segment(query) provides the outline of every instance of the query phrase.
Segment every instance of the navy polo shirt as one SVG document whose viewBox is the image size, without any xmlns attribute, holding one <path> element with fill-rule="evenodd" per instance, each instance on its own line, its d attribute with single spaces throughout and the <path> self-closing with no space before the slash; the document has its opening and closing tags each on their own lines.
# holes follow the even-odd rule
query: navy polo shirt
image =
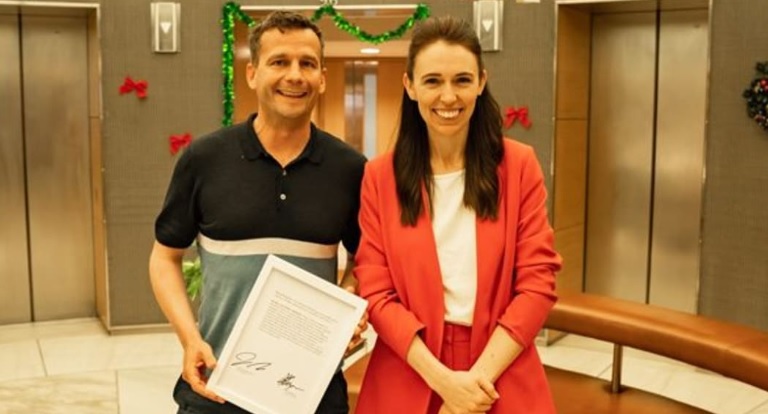
<svg viewBox="0 0 768 414">
<path fill-rule="evenodd" d="M 252 127 L 256 114 L 250 116 L 247 122 L 223 129 L 195 140 L 181 155 L 174 172 L 163 208 L 156 222 L 156 239 L 166 246 L 180 248 L 188 247 L 199 233 L 217 240 L 234 240 L 264 237 L 280 237 L 325 244 L 336 243 L 341 240 L 349 251 L 355 252 L 359 239 L 359 228 L 357 222 L 360 188 L 365 157 L 342 141 L 312 126 L 310 139 L 303 153 L 284 169 L 265 151 Z"/>
<path fill-rule="evenodd" d="M 308 143 L 301 155 L 284 168 L 265 151 L 252 127 L 256 114 L 252 114 L 246 122 L 225 128 L 195 140 L 181 155 L 175 167 L 164 204 L 155 224 L 156 240 L 167 247 L 186 248 L 196 239 L 202 264 L 203 280 L 199 318 L 201 334 L 218 355 L 268 254 L 274 254 L 332 283 L 336 281 L 338 267 L 336 254 L 339 241 L 352 253 L 356 251 L 360 237 L 358 221 L 360 190 L 365 160 L 364 156 L 342 141 L 312 126 Z"/>
</svg>

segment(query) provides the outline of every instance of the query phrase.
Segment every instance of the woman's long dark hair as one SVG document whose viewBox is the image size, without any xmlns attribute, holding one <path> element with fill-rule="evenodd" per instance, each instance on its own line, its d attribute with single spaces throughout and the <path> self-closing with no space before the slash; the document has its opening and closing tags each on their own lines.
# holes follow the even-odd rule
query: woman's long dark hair
<svg viewBox="0 0 768 414">
<path fill-rule="evenodd" d="M 465 185 L 463 204 L 475 211 L 479 218 L 495 220 L 498 216 L 499 192 L 497 169 L 503 156 L 502 118 L 499 107 L 486 84 L 484 90 L 478 97 L 474 111 L 470 119 L 468 136 L 464 155 L 465 171 Z M 419 111 L 417 102 L 411 100 L 404 90 L 401 107 L 400 122 L 393 158 L 398 200 L 401 208 L 401 224 L 414 226 L 423 209 L 421 185 L 426 187 L 431 215 L 433 176 L 430 161 L 430 151 L 427 127 Z M 415 28 L 409 49 L 406 70 L 408 77 L 412 82 L 415 57 L 427 46 L 439 41 L 464 47 L 475 55 L 480 74 L 484 68 L 479 40 L 470 24 L 465 21 L 451 17 L 429 18 Z"/>
</svg>

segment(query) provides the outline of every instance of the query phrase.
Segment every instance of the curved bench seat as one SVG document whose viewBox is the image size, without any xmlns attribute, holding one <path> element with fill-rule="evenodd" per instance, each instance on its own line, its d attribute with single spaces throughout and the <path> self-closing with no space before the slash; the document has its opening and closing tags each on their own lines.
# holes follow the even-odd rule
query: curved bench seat
<svg viewBox="0 0 768 414">
<path fill-rule="evenodd" d="M 749 327 L 676 311 L 664 308 L 600 296 L 581 293 L 561 293 L 557 303 L 550 313 L 545 326 L 552 329 L 572 333 L 642 350 L 690 364 L 754 386 L 768 391 L 768 333 Z"/>
</svg>

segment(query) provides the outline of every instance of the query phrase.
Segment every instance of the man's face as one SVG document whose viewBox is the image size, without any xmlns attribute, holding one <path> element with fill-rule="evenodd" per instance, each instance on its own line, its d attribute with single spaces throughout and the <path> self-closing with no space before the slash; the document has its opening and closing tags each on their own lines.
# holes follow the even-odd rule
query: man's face
<svg viewBox="0 0 768 414">
<path fill-rule="evenodd" d="M 259 104 L 259 116 L 273 122 L 302 123 L 309 122 L 312 111 L 317 102 L 319 95 L 325 92 L 325 70 L 321 64 L 321 44 L 316 34 L 310 29 L 300 29 L 288 30 L 282 33 L 277 29 L 272 29 L 263 33 L 260 40 L 258 62 L 248 64 L 246 74 L 249 87 L 256 91 Z"/>
</svg>

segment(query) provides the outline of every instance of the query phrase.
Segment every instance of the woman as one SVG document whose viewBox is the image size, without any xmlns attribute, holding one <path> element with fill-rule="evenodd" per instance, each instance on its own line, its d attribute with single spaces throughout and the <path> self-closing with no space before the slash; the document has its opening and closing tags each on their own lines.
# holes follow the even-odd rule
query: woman
<svg viewBox="0 0 768 414">
<path fill-rule="evenodd" d="M 532 342 L 556 299 L 553 276 L 560 267 L 560 258 L 553 249 L 553 232 L 547 221 L 545 188 L 540 167 L 531 148 L 503 138 L 500 109 L 488 90 L 478 37 L 467 22 L 447 17 L 429 19 L 415 29 L 409 51 L 399 133 L 394 151 L 368 163 L 363 181 L 360 222 L 363 235 L 356 257 L 360 294 L 369 301 L 369 320 L 379 336 L 371 356 L 358 401 L 357 414 L 480 413 L 551 413 L 555 411 L 543 368 Z"/>
</svg>

